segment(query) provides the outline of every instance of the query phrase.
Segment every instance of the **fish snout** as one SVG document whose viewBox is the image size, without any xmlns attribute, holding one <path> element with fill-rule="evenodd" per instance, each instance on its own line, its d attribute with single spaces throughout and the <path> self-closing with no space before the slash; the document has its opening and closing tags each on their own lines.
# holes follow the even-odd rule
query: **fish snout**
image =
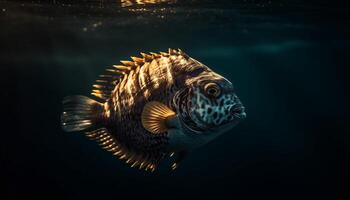
<svg viewBox="0 0 350 200">
<path fill-rule="evenodd" d="M 238 104 L 234 106 L 230 109 L 230 111 L 231 115 L 235 117 L 236 118 L 241 119 L 245 119 L 246 117 L 245 108 L 242 104 Z"/>
</svg>

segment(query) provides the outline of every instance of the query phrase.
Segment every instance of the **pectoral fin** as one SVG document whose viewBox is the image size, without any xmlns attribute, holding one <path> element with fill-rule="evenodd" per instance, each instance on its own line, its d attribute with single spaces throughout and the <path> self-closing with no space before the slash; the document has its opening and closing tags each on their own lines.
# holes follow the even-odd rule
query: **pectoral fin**
<svg viewBox="0 0 350 200">
<path fill-rule="evenodd" d="M 165 105 L 161 103 L 156 101 L 153 101 L 146 104 L 143 110 L 141 118 L 142 124 L 145 129 L 154 134 L 159 134 L 164 133 L 170 129 L 177 124 L 177 120 L 176 113 L 170 109 L 170 108 Z"/>
</svg>

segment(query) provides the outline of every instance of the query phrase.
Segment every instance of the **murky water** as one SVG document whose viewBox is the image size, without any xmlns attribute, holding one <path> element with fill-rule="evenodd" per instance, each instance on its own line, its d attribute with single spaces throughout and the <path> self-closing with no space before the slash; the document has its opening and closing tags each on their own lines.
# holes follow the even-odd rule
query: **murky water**
<svg viewBox="0 0 350 200">
<path fill-rule="evenodd" d="M 3 91 L 5 124 L 3 126 L 1 144 L 1 179 L 5 184 L 5 195 L 13 198 L 25 196 L 100 199 L 104 198 L 123 199 L 137 198 L 154 199 L 182 198 L 189 197 L 197 199 L 208 197 L 237 199 L 288 196 L 342 196 L 345 191 L 345 177 L 349 177 L 345 138 L 349 130 L 346 121 L 349 117 L 349 101 L 346 70 L 349 64 L 350 41 L 349 20 L 346 7 L 341 4 L 328 4 L 322 1 L 314 4 L 301 1 L 164 1 L 57 1 L 0 1 L 0 60 Z M 169 47 L 182 49 L 187 53 L 226 77 L 235 84 L 237 92 L 247 109 L 248 117 L 246 121 L 209 144 L 192 153 L 176 172 L 170 172 L 165 161 L 156 173 L 141 172 L 128 167 L 82 135 L 64 133 L 59 126 L 62 97 L 74 94 L 88 95 L 94 81 L 107 67 L 142 51 L 166 51 Z"/>
</svg>

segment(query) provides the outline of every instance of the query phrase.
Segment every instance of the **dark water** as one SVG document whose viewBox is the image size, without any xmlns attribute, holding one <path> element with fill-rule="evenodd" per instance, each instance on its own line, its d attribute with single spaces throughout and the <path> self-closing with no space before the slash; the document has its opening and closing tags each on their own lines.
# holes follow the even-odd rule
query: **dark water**
<svg viewBox="0 0 350 200">
<path fill-rule="evenodd" d="M 199 199 L 212 198 L 216 199 L 315 198 L 343 199 L 348 191 L 345 183 L 349 181 L 349 92 L 347 69 L 349 65 L 350 49 L 348 8 L 343 2 L 309 1 L 213 1 L 171 1 L 166 3 L 146 5 L 122 5 L 117 1 L 58 1 L 0 1 L 0 55 L 3 108 L 0 153 L 1 199 L 15 199 L 29 197 L 71 199 Z M 62 131 L 59 125 L 62 98 L 67 95 L 78 94 L 88 95 L 92 83 L 105 68 L 141 51 L 166 51 L 168 47 L 179 48 L 234 82 L 238 94 L 246 107 L 248 116 L 246 121 L 209 144 L 192 153 L 177 171 L 169 172 L 166 160 L 156 173 L 148 173 L 129 168 L 80 134 L 69 134 Z"/>
</svg>

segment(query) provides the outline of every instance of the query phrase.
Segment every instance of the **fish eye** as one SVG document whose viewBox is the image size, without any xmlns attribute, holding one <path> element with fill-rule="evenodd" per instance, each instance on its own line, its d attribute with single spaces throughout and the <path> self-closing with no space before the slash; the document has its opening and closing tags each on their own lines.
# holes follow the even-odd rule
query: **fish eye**
<svg viewBox="0 0 350 200">
<path fill-rule="evenodd" d="M 220 85 L 218 85 L 215 83 L 209 83 L 205 85 L 204 90 L 207 96 L 216 98 L 217 97 L 221 94 L 221 90 L 219 86 Z"/>
</svg>

